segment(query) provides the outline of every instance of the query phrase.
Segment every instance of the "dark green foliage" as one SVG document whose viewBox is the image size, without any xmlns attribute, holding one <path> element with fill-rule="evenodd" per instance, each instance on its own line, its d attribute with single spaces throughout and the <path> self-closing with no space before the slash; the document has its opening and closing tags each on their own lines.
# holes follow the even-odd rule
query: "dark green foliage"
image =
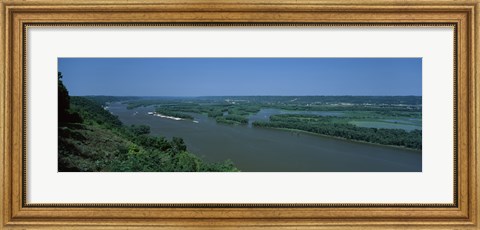
<svg viewBox="0 0 480 230">
<path fill-rule="evenodd" d="M 243 125 L 248 124 L 248 120 L 246 117 L 238 115 L 225 115 L 227 116 L 217 117 L 216 116 L 216 121 L 219 123 L 227 124 L 231 124 L 235 125 L 237 124 L 241 124 Z"/>
<path fill-rule="evenodd" d="M 202 164 L 201 167 L 201 171 L 210 172 L 234 172 L 238 171 L 235 167 L 233 162 L 231 160 L 227 160 L 227 161 L 220 163 Z"/>
<path fill-rule="evenodd" d="M 63 76 L 59 71 L 58 73 L 58 104 L 59 122 L 63 122 L 67 121 L 66 117 L 69 112 L 70 106 L 70 99 L 68 91 L 64 85 L 62 80 Z"/>
<path fill-rule="evenodd" d="M 234 115 L 247 116 L 247 115 L 256 113 L 260 111 L 260 107 L 256 105 L 237 105 L 233 106 L 228 109 L 228 113 L 231 115 Z"/>
<path fill-rule="evenodd" d="M 344 138 L 346 139 L 362 141 L 387 145 L 401 146 L 409 148 L 421 150 L 422 148 L 422 134 L 421 130 L 414 130 L 409 132 L 399 129 L 382 129 L 358 127 L 352 124 L 335 122 L 333 121 L 334 117 L 311 115 L 284 114 L 280 115 L 275 115 L 270 117 L 270 122 L 253 122 L 253 125 L 257 127 L 264 127 L 293 129 L 326 135 Z"/>
<path fill-rule="evenodd" d="M 108 171 L 108 167 L 113 159 L 120 155 L 123 149 L 127 148 L 132 142 L 117 135 L 112 131 L 98 126 L 87 125 L 75 126 L 68 125 L 68 126 L 59 128 L 59 142 L 58 146 L 59 150 L 59 171 Z"/>
<path fill-rule="evenodd" d="M 186 152 L 179 152 L 175 157 L 175 161 L 176 159 L 178 167 L 177 170 L 181 172 L 197 172 L 201 171 L 201 160 L 197 157 L 193 155 Z"/>
<path fill-rule="evenodd" d="M 163 137 L 144 135 L 135 135 L 132 133 L 130 138 L 133 142 L 138 144 L 139 146 L 143 146 L 146 150 L 151 151 L 159 150 L 165 152 L 170 150 L 173 149 L 173 143 L 168 141 Z"/>
<path fill-rule="evenodd" d="M 246 117 L 238 115 L 230 115 L 230 114 L 225 116 L 225 119 L 234 121 L 238 122 L 242 124 L 246 124 L 248 123 L 248 119 Z"/>
<path fill-rule="evenodd" d="M 122 124 L 117 116 L 113 115 L 105 109 L 98 103 L 90 99 L 85 97 L 81 97 L 73 96 L 71 99 L 71 109 L 79 114 L 84 119 L 87 124 L 94 124 L 103 125 L 112 128 L 118 128 L 122 126 Z"/>
<path fill-rule="evenodd" d="M 218 109 L 211 109 L 211 110 L 207 112 L 208 117 L 216 118 L 217 117 L 222 117 L 224 113 L 222 110 Z"/>
<path fill-rule="evenodd" d="M 82 119 L 79 114 L 70 111 L 70 97 L 68 91 L 64 85 L 62 80 L 63 76 L 61 72 L 58 72 L 58 117 L 59 123 L 81 123 Z"/>
<path fill-rule="evenodd" d="M 150 126 L 146 125 L 131 125 L 130 128 L 130 132 L 131 132 L 135 135 L 145 135 L 150 133 Z"/>
<path fill-rule="evenodd" d="M 176 153 L 177 152 L 182 152 L 187 150 L 187 148 L 185 144 L 183 139 L 178 137 L 173 137 L 172 140 L 172 146 Z"/>
</svg>

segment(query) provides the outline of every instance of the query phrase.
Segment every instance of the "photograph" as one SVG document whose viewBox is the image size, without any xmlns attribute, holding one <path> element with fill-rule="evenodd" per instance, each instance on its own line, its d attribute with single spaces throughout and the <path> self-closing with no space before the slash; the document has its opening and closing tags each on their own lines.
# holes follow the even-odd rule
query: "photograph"
<svg viewBox="0 0 480 230">
<path fill-rule="evenodd" d="M 58 172 L 422 172 L 422 58 L 269 58 L 58 58 Z"/>
</svg>

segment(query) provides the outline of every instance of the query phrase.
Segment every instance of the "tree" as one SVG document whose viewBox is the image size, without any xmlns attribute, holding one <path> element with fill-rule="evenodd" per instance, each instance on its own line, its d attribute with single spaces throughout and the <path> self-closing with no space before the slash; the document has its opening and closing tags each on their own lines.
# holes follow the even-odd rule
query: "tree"
<svg viewBox="0 0 480 230">
<path fill-rule="evenodd" d="M 180 152 L 181 151 L 186 151 L 187 147 L 185 144 L 183 139 L 178 137 L 173 137 L 172 140 L 172 142 L 174 149 Z"/>
<path fill-rule="evenodd" d="M 63 76 L 61 72 L 58 72 L 58 112 L 59 122 L 68 122 L 70 103 L 70 99 L 68 91 L 64 85 L 62 80 Z"/>
<path fill-rule="evenodd" d="M 73 123 L 82 122 L 82 120 L 81 116 L 77 113 L 71 113 L 70 110 L 70 98 L 69 93 L 65 86 L 64 85 L 62 80 L 63 76 L 61 72 L 58 72 L 58 122 L 61 123 L 71 122 Z"/>
<path fill-rule="evenodd" d="M 132 132 L 136 135 L 145 135 L 150 133 L 150 126 L 146 125 L 141 125 L 135 126 L 137 125 L 131 125 L 130 129 L 131 129 Z"/>
</svg>

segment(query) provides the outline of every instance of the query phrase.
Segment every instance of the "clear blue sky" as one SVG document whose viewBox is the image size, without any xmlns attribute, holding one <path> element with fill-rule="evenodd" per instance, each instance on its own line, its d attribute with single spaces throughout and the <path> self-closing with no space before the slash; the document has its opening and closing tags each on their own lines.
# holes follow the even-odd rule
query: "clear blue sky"
<svg viewBox="0 0 480 230">
<path fill-rule="evenodd" d="M 58 58 L 58 69 L 63 75 L 63 81 L 71 95 L 154 96 L 218 96 L 271 95 L 395 95 L 422 95 L 422 58 L 417 58 Z"/>
</svg>

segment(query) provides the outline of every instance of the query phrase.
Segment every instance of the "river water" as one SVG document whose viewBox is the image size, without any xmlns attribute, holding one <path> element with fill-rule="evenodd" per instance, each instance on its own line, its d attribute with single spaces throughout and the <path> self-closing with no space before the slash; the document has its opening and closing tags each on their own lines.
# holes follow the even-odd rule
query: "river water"
<svg viewBox="0 0 480 230">
<path fill-rule="evenodd" d="M 188 120 L 179 121 L 147 115 L 149 111 L 154 111 L 153 107 L 142 107 L 131 110 L 127 110 L 125 105 L 118 103 L 111 103 L 108 110 L 118 117 L 126 125 L 138 125 L 142 124 L 151 126 L 151 135 L 164 136 L 168 138 L 177 137 L 183 138 L 187 146 L 188 151 L 193 153 L 208 162 L 221 162 L 229 159 L 233 161 L 236 167 L 245 172 L 422 172 L 422 152 L 398 148 L 355 142 L 305 133 L 247 126 L 237 126 L 218 124 L 213 119 L 201 114 L 191 113 L 195 122 Z M 249 118 L 254 120 L 267 120 L 272 111 L 263 110 Z M 341 114 L 317 114 L 321 115 L 330 115 L 341 116 Z"/>
</svg>

